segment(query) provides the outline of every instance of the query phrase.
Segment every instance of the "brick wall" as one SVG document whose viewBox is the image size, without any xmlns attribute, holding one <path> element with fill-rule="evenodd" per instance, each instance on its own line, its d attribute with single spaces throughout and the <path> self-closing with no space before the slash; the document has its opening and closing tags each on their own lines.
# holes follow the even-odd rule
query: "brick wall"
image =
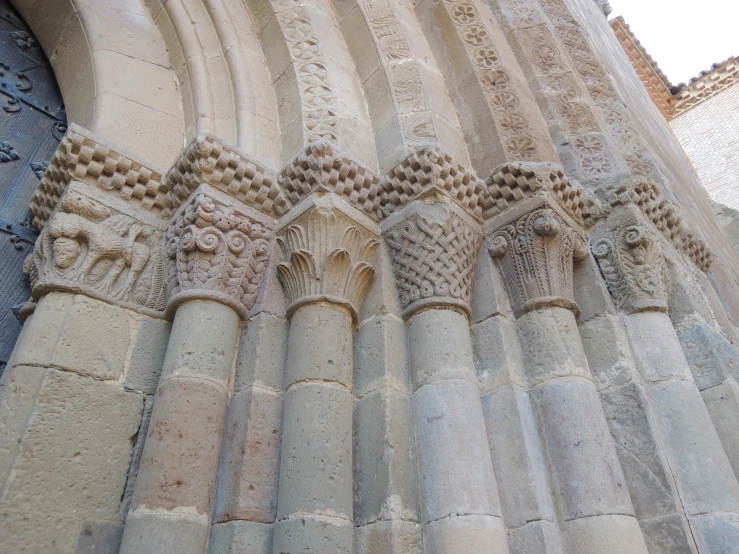
<svg viewBox="0 0 739 554">
<path fill-rule="evenodd" d="M 678 139 L 686 152 L 713 201 L 726 205 L 739 211 L 739 82 L 700 103 L 691 109 L 675 117 L 670 123 Z"/>
</svg>

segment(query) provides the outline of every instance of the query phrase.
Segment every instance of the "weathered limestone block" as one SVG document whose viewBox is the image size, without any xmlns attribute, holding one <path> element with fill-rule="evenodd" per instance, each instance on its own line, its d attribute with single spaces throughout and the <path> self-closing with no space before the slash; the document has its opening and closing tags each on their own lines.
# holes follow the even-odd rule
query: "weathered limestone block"
<svg viewBox="0 0 739 554">
<path fill-rule="evenodd" d="M 5 378 L 5 383 L 14 378 L 12 372 L 19 371 L 34 379 L 44 374 L 43 383 L 34 394 L 34 417 L 28 421 L 23 440 L 12 463 L 12 472 L 5 483 L 0 505 L 0 540 L 7 551 L 32 553 L 44 551 L 73 553 L 83 519 L 117 524 L 121 522 L 120 504 L 133 445 L 131 440 L 138 431 L 144 404 L 140 395 L 126 392 L 119 385 L 52 369 L 46 370 L 15 366 Z M 11 392 L 4 387 L 3 396 Z"/>
<path fill-rule="evenodd" d="M 385 554 L 389 552 L 400 554 L 415 554 L 422 551 L 420 527 L 419 523 L 396 520 L 390 521 L 379 521 L 355 528 L 354 554 Z"/>
<path fill-rule="evenodd" d="M 112 552 L 117 552 L 120 547 L 124 526 L 120 524 L 93 522 L 84 521 L 82 525 L 74 552 L 76 554 L 106 554 Z"/>
<path fill-rule="evenodd" d="M 501 515 L 494 475 L 481 410 L 475 408 L 479 401 L 477 389 L 473 384 L 459 379 L 447 379 L 423 386 L 413 396 L 414 415 L 416 413 L 418 462 L 422 491 L 421 500 L 422 516 L 425 523 L 432 522 L 458 514 L 476 514 L 483 517 L 477 519 L 481 534 L 488 537 L 489 544 L 494 544 Z M 459 525 L 467 525 L 461 520 L 447 522 L 451 529 Z M 429 530 L 430 540 L 437 534 Z M 438 546 L 445 552 L 447 547 Z"/>
<path fill-rule="evenodd" d="M 219 523 L 212 526 L 208 547 L 208 554 L 270 554 L 272 550 L 272 526 L 248 521 L 240 521 L 236 520 L 223 523 Z"/>
<path fill-rule="evenodd" d="M 626 552 L 634 552 L 647 553 L 647 548 L 645 542 L 636 519 L 625 515 L 603 515 L 593 517 L 581 518 L 566 522 L 564 529 L 564 534 L 567 552 L 596 552 L 600 554 L 622 554 Z"/>
<path fill-rule="evenodd" d="M 228 407 L 218 479 L 218 487 L 213 519 L 218 522 L 237 520 L 268 524 L 274 522 L 276 511 L 279 462 L 282 421 L 282 394 L 256 385 L 236 393 L 232 398 Z"/>
<path fill-rule="evenodd" d="M 457 552 L 462 544 L 473 552 L 508 552 L 506 532 L 502 519 L 478 514 L 469 514 L 467 515 L 454 515 L 429 523 L 426 528 L 426 554 L 453 554 Z"/>
<path fill-rule="evenodd" d="M 687 518 L 681 514 L 668 515 L 640 521 L 640 525 L 650 554 L 696 554 L 697 551 L 693 534 L 690 528 Z"/>
<path fill-rule="evenodd" d="M 739 434 L 735 433 L 739 423 L 739 385 L 732 379 L 727 379 L 724 383 L 701 392 L 702 396 L 725 451 L 734 470 L 735 475 L 739 476 Z"/>
<path fill-rule="evenodd" d="M 354 519 L 357 527 L 380 520 L 408 521 L 414 523 L 418 521 L 418 510 L 415 480 L 407 478 L 414 473 L 415 458 L 410 399 L 408 395 L 385 388 L 370 393 L 354 403 L 354 446 L 353 451 L 354 473 Z"/>
<path fill-rule="evenodd" d="M 561 535 L 559 530 L 555 524 L 547 521 L 540 520 L 527 523 L 521 527 L 508 530 L 508 538 L 511 554 L 564 554 Z"/>
<path fill-rule="evenodd" d="M 472 325 L 471 330 L 472 340 L 478 383 L 481 394 L 494 391 L 505 385 L 514 384 L 522 388 L 527 388 L 522 359 L 523 354 L 517 333 L 515 323 L 500 314 Z"/>
<path fill-rule="evenodd" d="M 167 349 L 171 329 L 171 325 L 164 321 L 145 317 L 140 320 L 136 337 L 132 347 L 132 356 L 126 373 L 125 388 L 143 392 L 147 394 L 155 394 Z"/>
<path fill-rule="evenodd" d="M 410 370 L 409 371 L 405 324 L 393 317 L 388 315 L 377 317 L 362 324 L 354 335 L 354 393 L 361 397 L 379 389 L 387 388 L 399 392 L 409 394 Z"/>
<path fill-rule="evenodd" d="M 633 514 L 633 508 L 597 392 L 591 382 L 578 379 L 547 383 L 532 391 L 542 422 L 543 433 L 549 452 L 555 485 L 558 491 L 562 514 L 566 521 L 584 517 L 611 514 Z"/>
<path fill-rule="evenodd" d="M 528 394 L 516 386 L 506 386 L 482 396 L 483 409 L 492 456 L 500 488 L 500 497 L 507 527 L 513 532 L 530 522 L 537 521 L 554 523 L 556 518 L 545 457 L 539 438 L 539 432 L 535 412 Z M 525 543 L 529 540 L 522 537 L 532 535 L 542 536 L 545 545 L 551 542 L 545 526 L 538 531 L 523 532 L 518 540 Z M 559 539 L 553 539 L 553 544 L 558 544 Z"/>
<path fill-rule="evenodd" d="M 239 343 L 239 348 L 236 363 L 235 391 L 241 391 L 253 385 L 257 385 L 277 391 L 282 391 L 284 387 L 284 371 L 287 348 L 287 324 L 284 319 L 266 312 L 262 312 L 250 319 L 246 324 Z"/>
<path fill-rule="evenodd" d="M 701 391 L 723 383 L 728 377 L 739 381 L 739 353 L 734 345 L 712 327 L 705 323 L 697 323 L 687 328 L 684 328 L 677 332 L 677 336 L 688 363 L 697 386 Z"/>
<path fill-rule="evenodd" d="M 675 501 L 671 483 L 672 478 L 667 475 L 664 464 L 659 454 L 659 447 L 656 442 L 648 414 L 647 400 L 640 386 L 633 382 L 622 386 L 614 386 L 601 392 L 601 398 L 626 480 L 637 517 L 640 521 L 671 514 L 675 511 Z"/>
<path fill-rule="evenodd" d="M 605 391 L 612 387 L 629 384 L 636 375 L 636 366 L 633 360 L 626 331 L 617 316 L 609 313 L 605 313 L 579 325 L 579 329 L 588 364 L 599 391 Z"/>
</svg>

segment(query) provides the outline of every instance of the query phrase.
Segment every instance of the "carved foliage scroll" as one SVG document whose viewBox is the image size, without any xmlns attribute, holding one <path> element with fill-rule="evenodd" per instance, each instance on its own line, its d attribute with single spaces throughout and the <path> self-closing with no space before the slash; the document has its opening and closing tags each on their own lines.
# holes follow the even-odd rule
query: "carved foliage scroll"
<svg viewBox="0 0 739 554">
<path fill-rule="evenodd" d="M 397 288 L 405 317 L 410 317 L 415 311 L 429 305 L 453 306 L 468 312 L 473 270 L 481 238 L 469 225 L 456 215 L 447 215 L 441 219 L 414 214 L 382 234 L 389 249 Z"/>
<path fill-rule="evenodd" d="M 290 303 L 288 310 L 289 314 L 301 305 L 317 301 L 324 300 L 345 305 L 351 310 L 355 319 L 374 276 L 373 262 L 379 241 L 357 225 L 352 225 L 346 216 L 329 207 L 321 206 L 313 208 L 305 222 L 290 225 L 282 231 L 277 240 L 284 261 L 276 267 Z"/>
<path fill-rule="evenodd" d="M 530 212 L 494 232 L 487 240 L 488 251 L 497 262 L 514 305 L 515 312 L 519 315 L 537 307 L 554 306 L 566 307 L 577 311 L 573 290 L 573 261 L 581 259 L 586 255 L 584 241 L 551 209 L 545 208 Z"/>
<path fill-rule="evenodd" d="M 595 237 L 591 241 L 591 249 L 598 262 L 615 304 L 618 309 L 628 313 L 650 310 L 667 311 L 668 305 L 668 276 L 665 261 L 659 244 L 646 227 L 637 224 L 623 226 Z"/>
<path fill-rule="evenodd" d="M 183 296 L 212 298 L 230 305 L 243 317 L 255 302 L 267 266 L 272 232 L 265 226 L 204 194 L 198 194 L 177 216 L 168 229 L 166 239 L 166 250 L 168 274 L 168 288 L 171 297 Z"/>
<path fill-rule="evenodd" d="M 62 197 L 59 209 L 51 218 L 41 233 L 33 253 L 26 261 L 25 271 L 29 274 L 33 290 L 47 290 L 51 288 L 67 288 L 142 311 L 162 312 L 166 303 L 164 265 L 161 252 L 162 236 L 160 232 L 77 192 L 70 191 Z"/>
</svg>

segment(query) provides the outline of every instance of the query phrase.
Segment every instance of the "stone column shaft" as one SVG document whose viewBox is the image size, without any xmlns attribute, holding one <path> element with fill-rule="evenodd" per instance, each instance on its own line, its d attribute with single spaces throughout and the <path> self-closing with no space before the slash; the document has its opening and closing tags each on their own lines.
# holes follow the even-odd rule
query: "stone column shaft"
<svg viewBox="0 0 739 554">
<path fill-rule="evenodd" d="M 283 261 L 277 268 L 290 303 L 287 310 L 290 321 L 287 355 L 280 472 L 273 552 L 323 552 L 352 554 L 353 549 L 353 478 L 352 455 L 353 369 L 352 327 L 357 322 L 358 310 L 374 275 L 372 264 L 378 243 L 371 230 L 375 226 L 369 219 L 330 194 L 310 196 L 296 214 L 278 225 Z"/>
<path fill-rule="evenodd" d="M 471 552 L 496 554 L 509 552 L 475 372 L 469 325 L 469 298 L 472 273 L 480 241 L 480 227 L 472 218 L 438 192 L 425 201 L 414 202 L 385 221 L 383 235 L 390 251 L 404 317 L 409 321 L 409 354 L 411 371 L 413 416 L 415 424 L 418 480 L 425 552 L 429 554 L 452 554 L 458 552 L 461 544 Z"/>
<path fill-rule="evenodd" d="M 212 137 L 200 135 L 185 149 L 166 177 L 170 185 L 169 205 L 174 209 L 165 236 L 166 278 L 169 297 L 165 313 L 175 317 L 121 547 L 122 554 L 156 554 L 167 551 L 189 554 L 204 554 L 208 541 L 227 406 L 233 383 L 233 366 L 242 319 L 246 318 L 259 293 L 272 247 L 273 213 L 262 196 L 261 203 L 245 194 L 253 184 L 249 179 L 270 180 L 248 158 Z M 251 165 L 254 171 L 245 173 L 236 169 Z"/>
<path fill-rule="evenodd" d="M 164 364 L 121 548 L 122 554 L 158 554 L 164 551 L 198 554 L 205 552 L 210 526 L 211 509 L 228 398 L 228 387 L 238 334 L 239 318 L 233 309 L 217 302 L 205 300 L 191 300 L 181 305 L 177 311 Z"/>
<path fill-rule="evenodd" d="M 733 549 L 739 542 L 739 485 L 692 375 L 675 330 L 667 313 L 669 285 L 661 238 L 654 229 L 645 224 L 636 207 L 628 206 L 613 212 L 591 239 L 591 248 L 605 277 L 617 308 L 624 313 L 624 322 L 642 379 L 657 418 L 657 429 L 699 552 L 707 554 Z"/>
<path fill-rule="evenodd" d="M 414 389 L 412 402 L 416 429 L 417 454 L 422 518 L 427 553 L 451 554 L 458 551 L 460 543 L 474 552 L 497 554 L 508 552 L 505 528 L 502 520 L 498 493 L 475 375 L 468 321 L 465 315 L 453 310 L 438 308 L 412 315 L 409 324 L 411 369 Z"/>
<path fill-rule="evenodd" d="M 597 390 L 589 370 L 574 315 L 579 310 L 573 299 L 572 262 L 585 256 L 583 239 L 579 234 L 578 213 L 571 209 L 565 210 L 549 195 L 530 197 L 488 223 L 488 249 L 499 265 L 517 317 L 516 327 L 522 351 L 526 380 L 542 426 L 541 431 L 558 501 L 559 517 L 563 525 L 565 550 L 571 554 L 597 552 L 604 554 L 646 553 L 646 546 L 636 519 Z"/>
</svg>

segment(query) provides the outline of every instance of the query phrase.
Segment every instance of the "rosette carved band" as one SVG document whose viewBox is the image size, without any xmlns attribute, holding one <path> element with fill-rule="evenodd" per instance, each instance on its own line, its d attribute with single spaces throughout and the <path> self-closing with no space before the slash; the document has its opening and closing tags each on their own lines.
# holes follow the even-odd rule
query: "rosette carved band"
<svg viewBox="0 0 739 554">
<path fill-rule="evenodd" d="M 173 218 L 166 234 L 166 248 L 169 300 L 166 313 L 173 314 L 176 306 L 189 299 L 209 299 L 228 305 L 244 319 L 256 300 L 267 267 L 273 233 L 267 219 L 243 205 L 238 208 L 231 205 L 229 197 L 218 195 L 216 191 L 202 188 L 181 209 Z"/>
<path fill-rule="evenodd" d="M 288 316 L 302 306 L 318 302 L 327 302 L 343 306 L 349 310 L 354 321 L 358 322 L 358 312 L 374 277 L 373 265 L 379 242 L 374 233 L 331 203 L 318 198 L 313 206 L 280 229 L 277 241 L 283 261 L 276 267 L 289 301 L 287 312 Z"/>
</svg>

